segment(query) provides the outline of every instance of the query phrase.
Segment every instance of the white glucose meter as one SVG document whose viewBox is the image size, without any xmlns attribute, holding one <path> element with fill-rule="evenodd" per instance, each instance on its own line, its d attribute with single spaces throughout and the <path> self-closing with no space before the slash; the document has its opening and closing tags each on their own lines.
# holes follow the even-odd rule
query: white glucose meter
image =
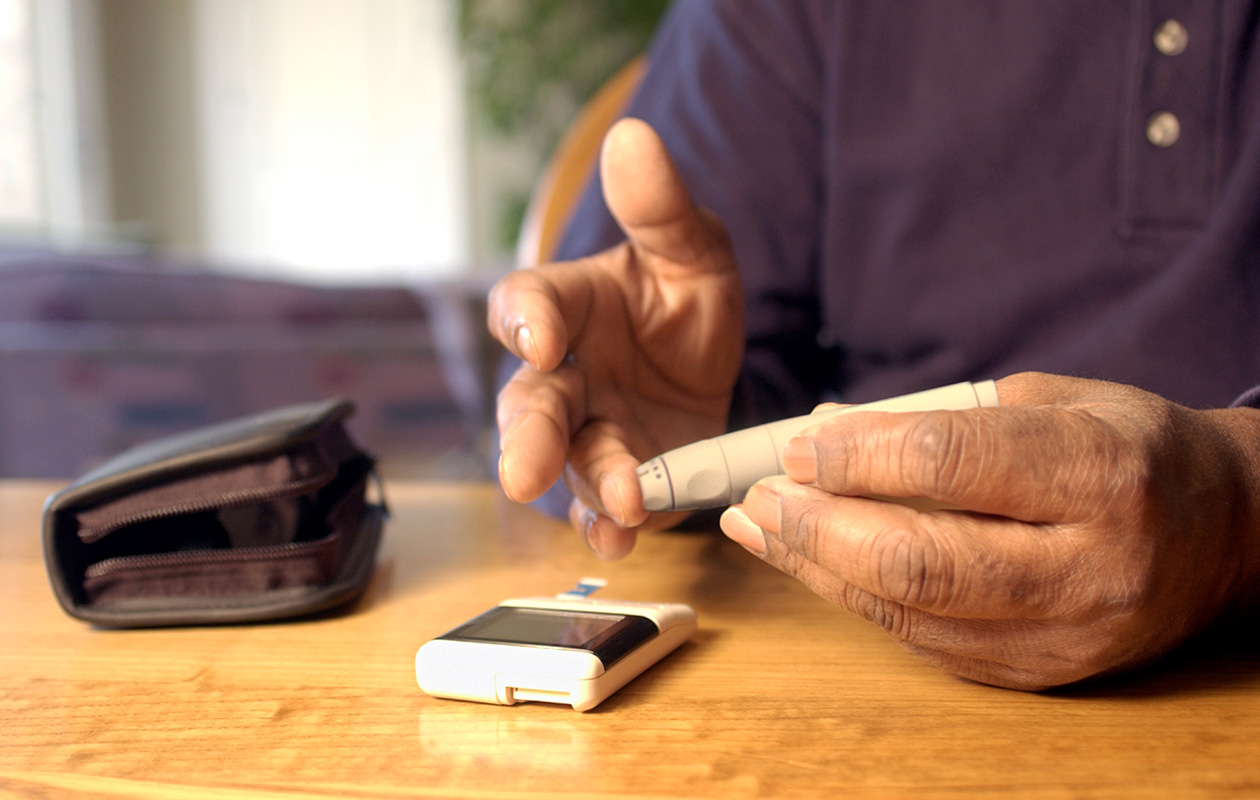
<svg viewBox="0 0 1260 800">
<path fill-rule="evenodd" d="M 687 605 L 626 602 L 564 596 L 510 599 L 420 647 L 416 655 L 416 676 L 421 689 L 432 696 L 506 705 L 530 701 L 566 704 L 581 712 L 591 709 L 684 642 L 696 629 L 696 613 Z"/>
</svg>

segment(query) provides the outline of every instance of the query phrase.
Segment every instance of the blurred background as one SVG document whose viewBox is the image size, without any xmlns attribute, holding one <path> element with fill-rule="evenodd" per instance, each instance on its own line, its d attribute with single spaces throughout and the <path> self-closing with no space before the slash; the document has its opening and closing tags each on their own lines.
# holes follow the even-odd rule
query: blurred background
<svg viewBox="0 0 1260 800">
<path fill-rule="evenodd" d="M 513 265 L 522 221 L 557 144 L 598 88 L 645 48 L 667 0 L 14 0 L 0 0 L 0 476 L 71 477 L 128 446 L 156 436 L 284 404 L 336 395 L 356 400 L 358 437 L 381 455 L 387 476 L 486 477 L 492 407 L 490 379 L 497 351 L 484 332 L 484 290 Z"/>
</svg>

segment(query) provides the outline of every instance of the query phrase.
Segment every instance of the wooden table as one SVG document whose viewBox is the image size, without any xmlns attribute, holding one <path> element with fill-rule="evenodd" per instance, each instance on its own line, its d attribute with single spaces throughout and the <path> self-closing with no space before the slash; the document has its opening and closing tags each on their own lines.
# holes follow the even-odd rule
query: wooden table
<svg viewBox="0 0 1260 800">
<path fill-rule="evenodd" d="M 1140 674 L 1101 686 L 1034 696 L 975 685 L 923 665 L 869 625 L 821 600 L 716 534 L 672 533 L 646 536 L 632 557 L 615 565 L 595 561 L 567 528 L 508 502 L 488 485 L 389 485 L 393 510 L 374 583 L 352 614 L 299 623 L 206 629 L 110 631 L 92 629 L 61 614 L 47 586 L 38 545 L 39 509 L 52 484 L 0 481 L 0 797 L 404 798 L 778 797 L 1260 797 L 1260 649 L 1254 627 L 1243 647 L 1205 641 Z M 589 714 L 549 705 L 492 706 L 428 698 L 416 688 L 412 661 L 418 645 L 508 596 L 561 592 L 586 574 L 608 578 L 607 598 L 690 602 L 698 611 L 701 628 L 691 642 Z"/>
</svg>

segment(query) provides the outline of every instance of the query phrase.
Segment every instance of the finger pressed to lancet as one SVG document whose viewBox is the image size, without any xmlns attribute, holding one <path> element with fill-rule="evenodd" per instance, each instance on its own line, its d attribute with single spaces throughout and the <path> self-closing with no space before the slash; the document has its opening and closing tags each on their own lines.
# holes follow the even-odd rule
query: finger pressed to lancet
<svg viewBox="0 0 1260 800">
<path fill-rule="evenodd" d="M 600 514 L 588 506 L 580 498 L 576 498 L 570 503 L 569 514 L 570 522 L 583 538 L 590 550 L 601 559 L 611 561 L 622 559 L 632 551 L 637 539 L 637 531 L 632 528 L 624 528 L 608 517 Z"/>
<path fill-rule="evenodd" d="M 1091 518 L 1104 498 L 1112 502 L 1123 487 L 1096 480 L 1098 474 L 1119 476 L 1128 468 L 1126 448 L 1107 423 L 1075 409 L 1045 408 L 1003 408 L 894 414 L 862 412 L 834 417 L 806 430 L 802 435 L 812 444 L 815 457 L 813 483 L 833 494 L 923 498 L 944 505 L 1031 522 L 1071 522 Z M 809 450 L 794 444 L 798 454 Z"/>
<path fill-rule="evenodd" d="M 640 461 L 630 453 L 626 443 L 629 437 L 623 426 L 609 420 L 590 421 L 580 429 L 574 438 L 570 450 L 567 477 L 571 487 L 588 497 L 587 503 L 613 519 L 621 527 L 632 527 L 640 525 L 648 518 L 643 508 L 642 495 L 635 472 Z"/>
</svg>

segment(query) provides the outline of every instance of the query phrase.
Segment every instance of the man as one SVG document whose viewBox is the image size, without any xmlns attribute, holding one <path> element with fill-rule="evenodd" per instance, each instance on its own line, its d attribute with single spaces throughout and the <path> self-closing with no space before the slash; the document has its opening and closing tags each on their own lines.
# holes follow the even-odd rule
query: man
<svg viewBox="0 0 1260 800">
<path fill-rule="evenodd" d="M 787 477 L 766 479 L 721 518 L 726 535 L 830 600 L 871 620 L 925 659 L 963 676 L 1003 686 L 1037 689 L 1133 667 L 1162 654 L 1221 616 L 1251 607 L 1260 591 L 1260 413 L 1254 409 L 1260 375 L 1260 43 L 1249 3 L 1179 7 L 1175 18 L 1160 4 L 959 5 L 692 1 L 674 8 L 651 52 L 652 67 L 630 112 L 607 136 L 598 186 L 580 209 L 563 249 L 577 259 L 511 274 L 491 294 L 492 332 L 524 362 L 500 394 L 501 481 L 508 496 L 528 502 L 563 476 L 574 496 L 569 515 L 596 553 L 613 559 L 630 553 L 638 529 L 677 523 L 645 514 L 633 468 L 652 455 L 729 428 L 792 414 L 829 397 L 852 403 L 961 380 L 997 376 L 1001 408 L 957 412 L 851 415 L 818 425 L 786 446 Z M 928 498 L 943 509 L 924 511 L 870 497 Z"/>
</svg>

